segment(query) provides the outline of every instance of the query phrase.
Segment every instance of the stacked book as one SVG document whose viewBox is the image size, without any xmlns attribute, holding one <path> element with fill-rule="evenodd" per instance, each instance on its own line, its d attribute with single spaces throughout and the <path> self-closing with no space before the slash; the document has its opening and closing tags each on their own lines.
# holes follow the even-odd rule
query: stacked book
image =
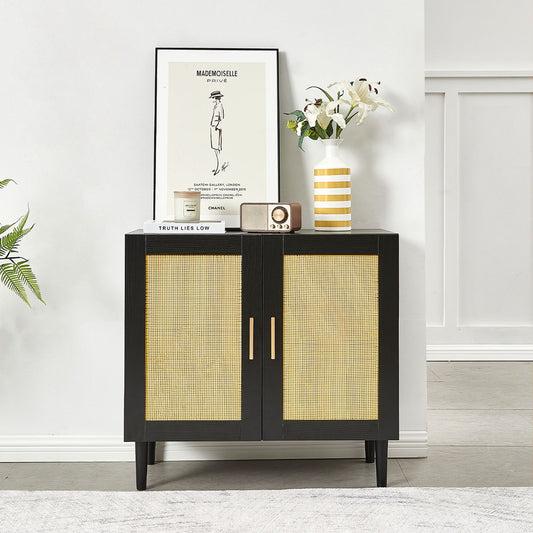
<svg viewBox="0 0 533 533">
<path fill-rule="evenodd" d="M 189 234 L 212 233 L 225 233 L 225 221 L 209 221 L 187 222 L 165 221 L 152 221 L 144 222 L 143 227 L 144 233 L 171 234 Z"/>
</svg>

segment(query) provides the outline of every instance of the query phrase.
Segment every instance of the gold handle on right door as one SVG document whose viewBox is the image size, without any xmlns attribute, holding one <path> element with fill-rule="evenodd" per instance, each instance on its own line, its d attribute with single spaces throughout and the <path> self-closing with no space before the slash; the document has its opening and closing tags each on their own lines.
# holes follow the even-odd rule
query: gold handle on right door
<svg viewBox="0 0 533 533">
<path fill-rule="evenodd" d="M 250 316 L 249 321 L 249 360 L 253 360 L 254 358 L 254 318 Z"/>
<path fill-rule="evenodd" d="M 271 317 L 271 359 L 275 361 L 275 342 L 276 338 L 275 333 L 275 317 Z"/>
</svg>

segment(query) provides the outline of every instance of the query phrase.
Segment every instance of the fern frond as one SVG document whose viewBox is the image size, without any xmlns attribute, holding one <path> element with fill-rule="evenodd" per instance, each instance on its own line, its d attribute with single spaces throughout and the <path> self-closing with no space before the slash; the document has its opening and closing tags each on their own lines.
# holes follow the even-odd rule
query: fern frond
<svg viewBox="0 0 533 533">
<path fill-rule="evenodd" d="M 28 206 L 28 208 L 26 213 L 22 218 L 21 216 L 20 222 L 16 228 L 23 229 L 29 216 L 30 211 Z"/>
<path fill-rule="evenodd" d="M 17 183 L 12 179 L 3 179 L 5 180 L 0 180 L 0 189 L 1 189 L 7 186 L 9 182 Z"/>
<path fill-rule="evenodd" d="M 26 292 L 24 288 L 23 284 L 19 278 L 17 273 L 13 265 L 4 264 L 0 264 L 0 279 L 6 287 L 14 292 L 31 308 L 30 302 L 28 300 Z"/>
<path fill-rule="evenodd" d="M 23 228 L 28 218 L 29 214 L 29 208 L 27 213 L 13 224 L 18 223 L 18 224 L 11 232 L 4 236 L 0 237 L 0 256 L 6 256 L 8 253 L 17 251 L 21 239 L 28 233 L 33 229 L 33 225 L 28 228 Z"/>
<path fill-rule="evenodd" d="M 31 307 L 25 287 L 28 287 L 41 302 L 45 303 L 43 299 L 35 276 L 32 271 L 27 259 L 10 255 L 14 252 L 18 251 L 18 247 L 22 238 L 32 230 L 34 226 L 25 227 L 30 213 L 29 206 L 26 213 L 12 224 L 0 225 L 0 282 L 22 299 L 29 307 Z M 0 189 L 4 188 L 11 182 L 16 182 L 12 179 L 4 179 L 0 181 Z"/>
<path fill-rule="evenodd" d="M 15 228 L 12 232 L 7 234 L 0 238 L 0 256 L 7 256 L 8 253 L 18 251 L 18 247 L 22 238 L 31 230 L 33 226 L 25 229 Z"/>
<path fill-rule="evenodd" d="M 13 226 L 16 222 L 16 221 L 12 223 L 7 225 L 0 226 L 0 235 L 6 231 Z"/>
<path fill-rule="evenodd" d="M 43 303 L 45 303 L 42 298 L 39 286 L 36 278 L 32 271 L 30 266 L 28 260 L 14 261 L 14 259 L 12 263 L 14 272 L 18 275 L 19 280 L 23 283 L 28 286 L 38 299 Z"/>
</svg>

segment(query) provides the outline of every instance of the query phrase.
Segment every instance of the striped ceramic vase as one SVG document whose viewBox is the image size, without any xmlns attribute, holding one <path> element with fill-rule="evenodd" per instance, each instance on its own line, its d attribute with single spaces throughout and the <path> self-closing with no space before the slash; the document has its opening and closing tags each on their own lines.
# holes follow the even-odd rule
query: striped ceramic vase
<svg viewBox="0 0 533 533">
<path fill-rule="evenodd" d="M 321 139 L 320 142 L 324 144 L 326 153 L 324 158 L 314 169 L 314 229 L 322 231 L 346 231 L 351 229 L 351 181 L 350 168 L 339 158 L 340 145 L 343 139 Z"/>
</svg>

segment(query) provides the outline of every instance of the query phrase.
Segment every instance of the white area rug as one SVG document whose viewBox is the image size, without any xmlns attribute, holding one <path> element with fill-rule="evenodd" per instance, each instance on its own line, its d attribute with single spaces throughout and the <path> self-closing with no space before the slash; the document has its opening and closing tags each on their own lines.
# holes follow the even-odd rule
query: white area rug
<svg viewBox="0 0 533 533">
<path fill-rule="evenodd" d="M 298 533 L 363 532 L 409 532 L 423 530 L 438 532 L 533 532 L 533 488 L 378 488 L 372 489 L 321 489 L 250 491 L 117 492 L 43 491 L 0 491 L 0 532 L 5 533 L 77 532 L 144 532 L 148 533 L 171 532 L 233 533 L 238 532 Z"/>
</svg>

